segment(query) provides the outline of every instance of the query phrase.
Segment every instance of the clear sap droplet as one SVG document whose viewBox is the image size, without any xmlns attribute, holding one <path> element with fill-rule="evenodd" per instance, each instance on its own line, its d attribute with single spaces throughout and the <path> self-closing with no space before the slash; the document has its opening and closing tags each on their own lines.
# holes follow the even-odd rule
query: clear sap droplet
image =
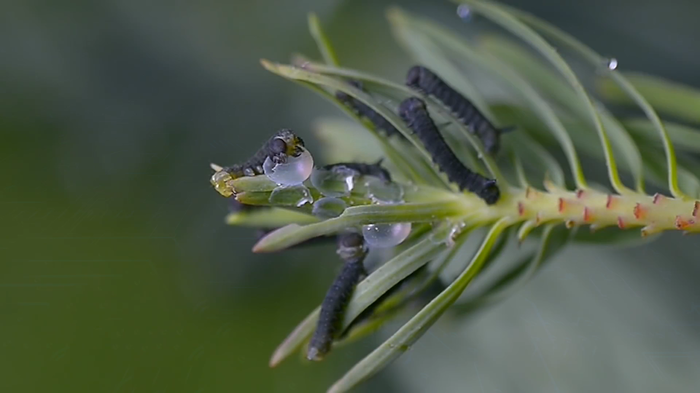
<svg viewBox="0 0 700 393">
<path fill-rule="evenodd" d="M 618 65 L 618 60 L 615 58 L 611 58 L 607 60 L 607 67 L 609 70 L 613 70 L 617 69 Z"/>
<path fill-rule="evenodd" d="M 394 224 L 374 224 L 364 225 L 362 228 L 362 232 L 367 245 L 371 248 L 388 248 L 396 246 L 403 242 L 409 235 L 411 231 L 411 223 L 396 223 Z"/>
<path fill-rule="evenodd" d="M 313 157 L 305 148 L 302 153 L 296 157 L 290 156 L 286 158 L 285 162 L 276 164 L 268 156 L 263 164 L 263 170 L 266 176 L 272 181 L 280 185 L 289 186 L 298 185 L 304 182 L 310 175 L 313 169 Z"/>
<path fill-rule="evenodd" d="M 322 169 L 315 169 L 311 175 L 311 181 L 315 188 L 324 195 L 333 197 L 344 196 L 348 196 L 354 187 L 356 172 L 351 169 L 343 167 L 337 167 L 330 170 Z"/>
<path fill-rule="evenodd" d="M 462 4 L 457 7 L 457 14 L 461 19 L 466 20 L 470 20 L 472 16 L 472 12 L 469 6 L 465 4 Z"/>
<path fill-rule="evenodd" d="M 273 190 L 269 198 L 269 202 L 273 205 L 284 206 L 294 206 L 299 207 L 309 203 L 313 203 L 313 198 L 308 188 L 302 185 L 297 185 L 295 186 L 290 186 L 278 187 Z"/>
<path fill-rule="evenodd" d="M 455 239 L 461 232 L 465 225 L 464 223 L 460 223 L 453 225 L 447 233 L 441 232 L 436 233 L 431 235 L 429 239 L 432 243 L 437 244 L 444 244 L 451 248 L 455 243 Z"/>
<path fill-rule="evenodd" d="M 331 197 L 324 197 L 315 202 L 313 205 L 312 213 L 316 216 L 323 219 L 328 219 L 337 217 L 341 215 L 344 211 L 347 206 L 345 202 L 339 198 Z"/>
<path fill-rule="evenodd" d="M 374 203 L 384 203 L 389 204 L 402 202 L 404 193 L 402 188 L 399 184 L 391 182 L 385 182 L 381 179 L 373 177 L 366 181 L 367 195 Z"/>
</svg>

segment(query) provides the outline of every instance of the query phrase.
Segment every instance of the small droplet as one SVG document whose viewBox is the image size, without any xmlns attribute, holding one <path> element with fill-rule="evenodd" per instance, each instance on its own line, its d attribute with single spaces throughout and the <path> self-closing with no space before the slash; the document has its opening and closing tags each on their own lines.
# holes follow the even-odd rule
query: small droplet
<svg viewBox="0 0 700 393">
<path fill-rule="evenodd" d="M 345 202 L 341 199 L 333 197 L 324 197 L 315 202 L 313 205 L 312 213 L 316 216 L 323 219 L 328 219 L 337 217 L 341 215 L 344 211 L 347 206 Z"/>
<path fill-rule="evenodd" d="M 610 70 L 615 70 L 618 66 L 618 60 L 615 58 L 611 58 L 607 60 L 607 68 Z"/>
<path fill-rule="evenodd" d="M 271 180 L 280 185 L 287 186 L 291 186 L 301 184 L 310 176 L 313 169 L 313 157 L 305 148 L 302 153 L 296 157 L 288 156 L 285 162 L 276 164 L 268 157 L 263 164 L 263 169 L 266 176 Z"/>
<path fill-rule="evenodd" d="M 313 198 L 308 188 L 302 185 L 297 185 L 295 186 L 288 186 L 278 187 L 273 190 L 269 198 L 269 202 L 273 205 L 282 206 L 294 206 L 299 207 L 309 203 L 313 203 Z"/>
<path fill-rule="evenodd" d="M 393 224 L 374 224 L 364 225 L 362 228 L 362 232 L 365 240 L 370 248 L 388 248 L 396 246 L 402 243 L 409 235 L 411 231 L 411 223 L 395 223 Z"/>
<path fill-rule="evenodd" d="M 391 182 L 386 182 L 378 178 L 373 177 L 366 181 L 367 195 L 374 203 L 382 204 L 381 203 L 389 204 L 403 202 L 403 189 L 399 184 Z"/>
<path fill-rule="evenodd" d="M 339 197 L 340 196 L 348 196 L 354 187 L 356 172 L 348 168 L 342 167 L 338 167 L 330 170 L 320 169 L 315 169 L 311 175 L 311 181 L 315 188 L 325 196 Z"/>
<path fill-rule="evenodd" d="M 450 231 L 446 234 L 442 234 L 438 233 L 430 235 L 430 241 L 435 244 L 444 244 L 448 246 L 448 247 L 452 247 L 455 243 L 455 239 L 461 232 L 465 225 L 464 223 L 457 223 L 450 228 Z"/>
<path fill-rule="evenodd" d="M 469 6 L 465 4 L 462 4 L 457 7 L 457 14 L 461 19 L 466 20 L 470 20 L 472 16 L 472 12 Z"/>
</svg>

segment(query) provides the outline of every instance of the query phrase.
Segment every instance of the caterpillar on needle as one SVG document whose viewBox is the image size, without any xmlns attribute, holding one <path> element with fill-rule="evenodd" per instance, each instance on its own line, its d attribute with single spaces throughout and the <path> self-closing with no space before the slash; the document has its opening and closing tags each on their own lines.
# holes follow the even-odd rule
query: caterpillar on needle
<svg viewBox="0 0 700 393">
<path fill-rule="evenodd" d="M 406 79 L 406 85 L 427 95 L 431 95 L 441 102 L 452 111 L 469 130 L 480 138 L 487 153 L 494 154 L 499 150 L 500 144 L 500 134 L 504 132 L 510 131 L 512 127 L 501 129 L 495 127 L 484 114 L 480 112 L 474 104 L 446 83 L 437 75 L 426 67 L 420 66 L 414 66 L 408 72 Z"/>
<path fill-rule="evenodd" d="M 338 254 L 344 262 L 342 269 L 327 292 L 322 304 L 316 328 L 310 340 L 307 352 L 307 359 L 319 362 L 330 350 L 334 339 L 339 335 L 344 313 L 355 287 L 365 273 L 363 262 L 368 251 L 362 235 L 354 232 L 347 232 L 338 235 Z"/>
<path fill-rule="evenodd" d="M 210 166 L 216 171 L 210 180 L 215 189 L 222 195 L 226 197 L 232 196 L 234 192 L 230 182 L 235 179 L 246 176 L 266 175 L 272 180 L 282 185 L 292 185 L 302 183 L 309 175 L 313 167 L 313 159 L 305 148 L 303 140 L 297 136 L 289 129 L 281 129 L 266 142 L 253 156 L 243 163 L 224 167 L 213 164 Z"/>
<path fill-rule="evenodd" d="M 399 109 L 399 114 L 420 140 L 432 157 L 433 161 L 452 183 L 456 183 L 460 190 L 474 193 L 490 205 L 496 203 L 500 197 L 500 191 L 494 179 L 487 178 L 467 168 L 458 158 L 445 141 L 428 112 L 425 102 L 417 97 L 410 97 L 401 102 Z"/>
</svg>

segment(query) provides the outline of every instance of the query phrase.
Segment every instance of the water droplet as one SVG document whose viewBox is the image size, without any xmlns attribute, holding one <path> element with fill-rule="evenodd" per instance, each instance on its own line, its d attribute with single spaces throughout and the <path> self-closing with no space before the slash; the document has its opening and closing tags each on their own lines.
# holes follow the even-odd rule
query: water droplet
<svg viewBox="0 0 700 393">
<path fill-rule="evenodd" d="M 323 219 L 328 219 L 337 217 L 341 215 L 344 211 L 347 206 L 345 202 L 341 199 L 333 197 L 324 197 L 315 202 L 313 205 L 312 213 L 316 216 Z"/>
<path fill-rule="evenodd" d="M 354 170 L 344 167 L 336 167 L 330 170 L 320 169 L 315 169 L 311 175 L 311 182 L 323 195 L 335 197 L 344 196 L 348 196 L 354 187 L 356 173 Z"/>
<path fill-rule="evenodd" d="M 291 186 L 303 183 L 310 175 L 313 169 L 313 157 L 305 148 L 302 153 L 296 157 L 289 156 L 284 163 L 274 163 L 268 156 L 263 164 L 263 169 L 266 176 L 271 180 L 283 186 Z"/>
<path fill-rule="evenodd" d="M 463 223 L 458 223 L 453 225 L 447 233 L 443 232 L 438 232 L 431 235 L 429 239 L 432 243 L 439 244 L 444 244 L 451 248 L 455 243 L 455 239 L 466 225 Z"/>
<path fill-rule="evenodd" d="M 610 70 L 615 70 L 618 66 L 618 62 L 616 58 L 611 58 L 607 60 L 607 68 Z"/>
<path fill-rule="evenodd" d="M 296 185 L 294 186 L 288 186 L 278 187 L 273 190 L 269 198 L 269 202 L 273 205 L 282 206 L 294 206 L 299 207 L 309 203 L 313 203 L 313 198 L 308 188 L 302 185 Z"/>
<path fill-rule="evenodd" d="M 374 203 L 384 203 L 389 204 L 402 202 L 404 193 L 402 188 L 399 184 L 391 182 L 386 182 L 378 178 L 373 177 L 366 181 L 367 195 Z"/>
<path fill-rule="evenodd" d="M 362 232 L 366 242 L 370 248 L 388 248 L 396 246 L 403 242 L 409 235 L 411 231 L 411 223 L 395 223 L 393 224 L 374 224 L 364 225 L 362 228 Z"/>
<path fill-rule="evenodd" d="M 462 4 L 457 7 L 457 14 L 461 19 L 466 20 L 470 20 L 472 16 L 472 12 L 469 6 L 465 4 Z"/>
</svg>

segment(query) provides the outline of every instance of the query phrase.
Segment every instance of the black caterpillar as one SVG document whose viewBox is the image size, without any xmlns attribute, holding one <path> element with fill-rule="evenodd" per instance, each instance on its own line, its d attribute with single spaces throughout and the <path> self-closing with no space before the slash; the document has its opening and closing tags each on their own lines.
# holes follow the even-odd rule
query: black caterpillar
<svg viewBox="0 0 700 393">
<path fill-rule="evenodd" d="M 327 170 L 331 170 L 335 168 L 347 168 L 356 172 L 360 175 L 365 175 L 374 176 L 382 180 L 387 183 L 392 181 L 389 171 L 381 166 L 382 158 L 379 161 L 373 164 L 359 163 L 351 162 L 337 163 L 324 166 L 323 169 Z"/>
<path fill-rule="evenodd" d="M 303 152 L 304 144 L 303 140 L 297 136 L 289 129 L 281 129 L 262 146 L 252 157 L 242 164 L 236 164 L 223 168 L 223 171 L 227 172 L 233 179 L 245 176 L 252 176 L 264 174 L 263 164 L 268 157 L 275 163 L 284 163 L 288 156 L 297 157 Z"/>
<path fill-rule="evenodd" d="M 425 94 L 434 96 L 452 111 L 469 130 L 480 138 L 487 153 L 494 154 L 499 150 L 500 144 L 500 134 L 508 130 L 497 128 L 466 98 L 446 83 L 438 76 L 430 70 L 422 66 L 414 66 L 409 70 L 406 80 L 406 85 Z"/>
<path fill-rule="evenodd" d="M 460 161 L 445 141 L 428 113 L 425 103 L 420 98 L 410 97 L 401 102 L 398 113 L 401 117 L 418 137 L 431 155 L 435 164 L 445 173 L 450 181 L 456 183 L 462 191 L 466 190 L 474 193 L 484 200 L 489 205 L 497 202 L 500 196 L 500 191 L 494 179 L 490 179 L 472 171 Z"/>
<path fill-rule="evenodd" d="M 337 90 L 336 94 L 336 98 L 352 109 L 358 116 L 367 118 L 375 127 L 377 130 L 381 130 L 385 132 L 387 136 L 398 135 L 402 135 L 388 120 L 365 104 L 346 93 Z M 363 87 L 361 82 L 353 80 L 347 82 L 360 90 L 364 91 Z"/>
<path fill-rule="evenodd" d="M 320 360 L 330 351 L 332 343 L 338 334 L 340 330 L 345 309 L 351 297 L 355 287 L 365 273 L 363 263 L 367 250 L 362 235 L 353 232 L 338 234 L 338 253 L 344 262 L 342 269 L 327 292 L 322 304 L 316 329 L 310 341 L 307 351 L 307 359 L 312 360 Z"/>
</svg>

